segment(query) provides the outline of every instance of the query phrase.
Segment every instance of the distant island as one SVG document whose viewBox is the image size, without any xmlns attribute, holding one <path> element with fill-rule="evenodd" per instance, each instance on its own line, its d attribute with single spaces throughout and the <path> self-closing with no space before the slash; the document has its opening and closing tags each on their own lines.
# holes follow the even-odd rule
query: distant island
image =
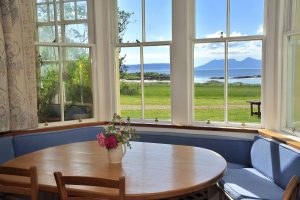
<svg viewBox="0 0 300 200">
<path fill-rule="evenodd" d="M 250 79 L 257 79 L 261 78 L 261 60 L 250 58 L 246 58 L 240 61 L 233 59 L 228 59 L 228 69 L 229 79 L 238 79 L 242 82 L 248 83 Z M 194 68 L 194 78 L 195 82 L 207 82 L 211 80 L 219 80 L 224 79 L 224 59 L 219 60 L 215 59 L 203 65 Z M 145 63 L 144 66 L 144 80 L 151 81 L 170 81 L 170 63 Z M 127 65 L 127 70 L 123 78 L 124 80 L 131 81 L 141 80 L 141 67 L 138 63 L 134 65 Z M 251 83 L 260 83 L 259 79 L 258 81 L 252 80 Z"/>
<path fill-rule="evenodd" d="M 262 76 L 260 75 L 254 75 L 252 76 L 240 76 L 232 77 L 233 79 L 237 79 L 252 78 L 259 78 Z M 210 77 L 210 79 L 224 79 L 224 77 Z"/>
<path fill-rule="evenodd" d="M 228 61 L 228 65 L 229 69 L 261 69 L 261 60 L 256 59 L 248 57 L 243 60 L 239 61 L 235 59 L 229 59 Z M 208 70 L 224 70 L 224 59 L 215 59 L 205 64 L 198 66 L 194 68 L 195 71 Z M 147 72 L 156 72 L 161 73 L 170 72 L 170 64 L 168 63 L 147 63 L 145 64 L 144 65 L 144 71 Z M 140 72 L 141 68 L 139 64 L 134 64 L 132 65 L 125 65 L 128 67 L 127 72 L 128 73 L 133 73 Z"/>
</svg>

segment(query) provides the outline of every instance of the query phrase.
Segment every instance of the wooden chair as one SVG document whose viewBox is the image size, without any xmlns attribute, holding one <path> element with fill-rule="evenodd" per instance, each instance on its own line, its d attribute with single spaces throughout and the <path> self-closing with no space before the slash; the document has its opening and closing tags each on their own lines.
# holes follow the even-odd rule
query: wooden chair
<svg viewBox="0 0 300 200">
<path fill-rule="evenodd" d="M 293 176 L 289 182 L 284 192 L 282 200 L 296 200 L 298 199 L 299 185 L 299 178 L 297 176 Z"/>
<path fill-rule="evenodd" d="M 89 177 L 73 176 L 62 176 L 61 172 L 55 172 L 54 174 L 57 185 L 60 198 L 60 200 L 80 200 L 85 199 L 83 200 L 110 199 L 125 200 L 125 177 L 120 177 L 119 180 L 115 180 L 100 178 Z M 66 189 L 66 185 L 74 185 L 89 186 L 93 186 L 118 189 L 119 193 L 118 197 L 114 196 L 103 195 L 95 197 L 95 196 L 92 197 L 87 194 L 84 194 L 84 192 L 80 193 L 80 195 L 76 196 L 73 194 L 70 195 L 67 188 Z"/>
<path fill-rule="evenodd" d="M 15 176 L 27 177 L 31 180 L 28 184 L 24 183 L 25 184 L 21 183 L 12 182 L 5 180 L 0 180 L 0 192 L 5 193 L 11 194 L 22 195 L 27 196 L 31 198 L 31 200 L 37 200 L 38 198 L 38 185 L 37 172 L 37 168 L 35 167 L 30 167 L 30 169 L 23 169 L 19 168 L 9 167 L 0 166 L 0 174 L 4 175 Z"/>
</svg>

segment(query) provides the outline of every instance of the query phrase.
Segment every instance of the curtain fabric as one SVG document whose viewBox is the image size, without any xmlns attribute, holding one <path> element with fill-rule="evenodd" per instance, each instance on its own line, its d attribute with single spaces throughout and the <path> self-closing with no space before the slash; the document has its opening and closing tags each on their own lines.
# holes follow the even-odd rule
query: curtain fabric
<svg viewBox="0 0 300 200">
<path fill-rule="evenodd" d="M 30 129 L 38 126 L 37 113 L 37 103 L 36 82 L 35 61 L 34 38 L 34 25 L 32 7 L 32 0 L 0 0 L 0 132 L 12 130 Z"/>
</svg>

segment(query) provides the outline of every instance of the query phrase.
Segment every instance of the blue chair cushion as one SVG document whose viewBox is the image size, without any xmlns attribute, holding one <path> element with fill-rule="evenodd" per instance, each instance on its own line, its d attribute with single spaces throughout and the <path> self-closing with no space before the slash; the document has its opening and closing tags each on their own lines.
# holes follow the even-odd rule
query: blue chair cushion
<svg viewBox="0 0 300 200">
<path fill-rule="evenodd" d="M 12 137 L 8 136 L 10 137 L 0 137 L 0 164 L 2 164 L 7 161 L 15 158 L 15 154 L 14 149 Z"/>
<path fill-rule="evenodd" d="M 282 188 L 286 188 L 289 181 L 294 174 L 300 177 L 300 151 L 293 148 L 287 145 L 278 142 L 271 139 L 264 138 L 260 136 L 256 136 L 253 145 L 251 149 L 251 160 L 252 166 L 266 176 L 271 179 Z"/>
<path fill-rule="evenodd" d="M 228 169 L 225 175 L 218 183 L 219 187 L 225 192 L 232 198 L 237 200 L 248 199 L 281 200 L 284 190 L 257 170 L 253 168 L 244 168 L 242 169 Z"/>
<path fill-rule="evenodd" d="M 15 151 L 16 156 L 20 156 L 28 153 L 54 146 L 66 144 L 70 143 L 87 141 L 96 140 L 96 136 L 100 131 L 104 131 L 104 127 L 85 127 L 87 128 L 82 128 L 66 130 L 53 132 L 42 133 L 34 134 L 30 134 L 15 136 L 13 140 Z"/>
</svg>

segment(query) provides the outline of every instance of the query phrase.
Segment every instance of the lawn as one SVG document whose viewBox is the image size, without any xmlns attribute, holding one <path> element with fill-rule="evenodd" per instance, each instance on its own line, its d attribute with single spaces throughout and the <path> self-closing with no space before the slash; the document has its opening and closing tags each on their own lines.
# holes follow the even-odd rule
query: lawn
<svg viewBox="0 0 300 200">
<path fill-rule="evenodd" d="M 205 121 L 207 120 L 224 122 L 224 87 L 222 83 L 212 82 L 213 83 L 198 84 L 200 83 L 195 84 L 194 93 L 195 94 L 194 101 L 194 121 Z M 246 100 L 256 100 L 260 99 L 260 85 L 237 84 L 229 84 L 228 89 L 228 120 L 232 122 L 260 122 L 260 118 L 256 116 L 250 116 L 250 107 Z M 170 100 L 171 92 L 169 83 L 144 83 L 144 90 L 145 114 L 145 119 L 152 119 L 157 118 L 160 120 L 169 120 L 171 117 Z M 141 89 L 139 83 L 126 83 L 126 90 L 121 91 L 121 115 L 124 117 L 130 116 L 132 118 L 141 118 Z"/>
</svg>

